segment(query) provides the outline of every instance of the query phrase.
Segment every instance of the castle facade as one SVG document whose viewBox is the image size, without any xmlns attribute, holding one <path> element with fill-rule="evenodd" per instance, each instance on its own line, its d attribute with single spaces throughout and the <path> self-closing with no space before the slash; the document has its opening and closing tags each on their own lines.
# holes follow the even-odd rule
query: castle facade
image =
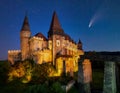
<svg viewBox="0 0 120 93">
<path fill-rule="evenodd" d="M 78 43 L 75 43 L 73 39 L 67 34 L 64 31 L 61 26 L 57 16 L 56 12 L 54 12 L 53 15 L 52 19 L 48 33 L 48 37 L 46 37 L 40 32 L 33 36 L 31 36 L 31 33 L 28 18 L 29 17 L 25 16 L 24 20 L 20 33 L 20 41 L 21 49 L 19 50 L 8 50 L 8 59 L 12 65 L 14 62 L 22 60 L 23 61 L 27 59 L 33 59 L 37 64 L 41 64 L 49 62 L 51 62 L 55 67 L 59 73 L 63 72 L 63 70 L 66 72 L 74 72 L 78 71 L 78 60 L 81 54 L 82 56 L 84 53 L 82 49 L 82 44 L 80 40 L 79 41 Z"/>
</svg>

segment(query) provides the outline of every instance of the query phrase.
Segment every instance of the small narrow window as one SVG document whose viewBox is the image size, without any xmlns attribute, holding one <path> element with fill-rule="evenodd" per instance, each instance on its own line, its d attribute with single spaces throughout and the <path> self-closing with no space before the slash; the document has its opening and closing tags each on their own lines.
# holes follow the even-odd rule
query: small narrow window
<svg viewBox="0 0 120 93">
<path fill-rule="evenodd" d="M 59 46 L 60 46 L 60 40 L 56 40 L 56 45 Z"/>
</svg>

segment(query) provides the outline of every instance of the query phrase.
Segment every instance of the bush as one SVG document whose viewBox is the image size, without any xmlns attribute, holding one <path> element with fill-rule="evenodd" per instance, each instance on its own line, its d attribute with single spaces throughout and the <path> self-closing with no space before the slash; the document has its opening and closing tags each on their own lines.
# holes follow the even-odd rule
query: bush
<svg viewBox="0 0 120 93">
<path fill-rule="evenodd" d="M 50 93 L 65 93 L 65 92 L 62 88 L 60 83 L 58 82 L 54 82 L 56 83 L 53 83 L 50 89 Z"/>
<path fill-rule="evenodd" d="M 48 86 L 45 84 L 37 84 L 39 85 L 35 85 L 29 86 L 29 87 L 25 89 L 24 93 L 48 93 Z"/>
<path fill-rule="evenodd" d="M 6 85 L 8 77 L 8 73 L 10 68 L 10 63 L 9 65 L 8 61 L 2 61 L 4 62 L 0 62 L 0 86 Z"/>
</svg>

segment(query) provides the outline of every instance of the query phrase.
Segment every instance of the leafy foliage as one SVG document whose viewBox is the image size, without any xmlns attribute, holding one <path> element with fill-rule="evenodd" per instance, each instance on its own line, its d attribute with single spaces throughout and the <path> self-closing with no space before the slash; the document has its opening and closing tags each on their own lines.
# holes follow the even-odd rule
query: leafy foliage
<svg viewBox="0 0 120 93">
<path fill-rule="evenodd" d="M 6 61 L 2 62 L 0 62 L 0 84 L 1 86 L 5 85 L 6 82 L 8 77 L 7 74 L 8 73 L 10 68 L 10 64 Z"/>
<path fill-rule="evenodd" d="M 23 93 L 24 89 L 27 87 L 26 84 L 23 83 L 18 79 L 17 78 L 15 79 L 11 82 L 7 83 L 6 86 L 2 87 L 1 92 L 2 93 Z"/>
<path fill-rule="evenodd" d="M 26 62 L 19 62 L 15 64 L 12 66 L 11 67 L 9 70 L 8 77 L 9 75 L 8 81 L 11 81 L 17 78 L 21 79 L 22 82 L 25 83 L 29 82 L 31 80 L 32 70 L 33 72 L 32 64 L 28 61 L 24 61 Z"/>
<path fill-rule="evenodd" d="M 10 70 L 8 74 L 9 77 L 8 80 L 11 81 L 16 78 L 19 78 L 24 76 L 25 74 L 25 70 L 24 66 L 20 63 L 16 65 L 14 65 L 14 66 L 10 68 Z"/>
<path fill-rule="evenodd" d="M 8 78 L 8 74 L 11 68 L 11 67 L 8 61 L 3 61 L 1 62 L 0 63 L 0 93 L 23 93 L 23 89 L 25 88 L 25 84 L 21 83 L 19 79 L 15 79 L 11 82 L 7 82 Z"/>
<path fill-rule="evenodd" d="M 42 84 L 37 84 L 39 85 L 34 85 L 30 86 L 25 89 L 24 93 L 48 93 L 48 86 L 45 84 L 40 85 Z"/>
<path fill-rule="evenodd" d="M 55 70 L 53 66 L 49 63 L 39 64 L 34 63 L 30 61 L 24 61 L 22 62 L 18 62 L 12 66 L 10 67 L 8 75 L 9 79 L 8 77 L 8 81 L 12 81 L 17 78 L 21 80 L 21 82 L 26 83 L 31 82 L 29 83 L 36 84 L 43 83 L 48 80 L 50 73 L 51 75 L 54 74 Z"/>
<path fill-rule="evenodd" d="M 58 82 L 54 82 L 56 83 L 53 83 L 50 89 L 50 93 L 65 93 L 65 91 L 63 91 L 62 87 L 61 89 L 61 84 Z"/>
<path fill-rule="evenodd" d="M 28 60 L 21 62 L 17 62 L 13 65 L 12 66 L 7 62 L 0 63 L 1 69 L 0 67 L 1 76 L 3 77 L 0 77 L 0 89 L 2 93 L 14 93 L 12 92 L 17 93 L 64 93 L 63 89 L 61 87 L 61 83 L 58 82 L 67 82 L 70 78 L 67 77 L 63 75 L 64 76 L 58 77 L 49 77 L 49 76 L 54 74 L 55 72 L 56 74 L 56 71 L 52 64 L 51 63 L 47 63 L 41 64 L 40 65 L 32 62 L 33 61 L 26 61 Z M 2 83 L 6 85 L 2 86 Z M 6 82 L 4 81 L 10 81 L 8 82 L 4 83 Z"/>
<path fill-rule="evenodd" d="M 55 70 L 51 64 L 49 63 L 45 63 L 43 64 L 35 64 L 34 67 L 32 77 L 32 81 L 30 82 L 35 83 L 43 83 L 49 79 L 49 76 L 51 72 L 52 74 L 54 70 L 55 72 Z"/>
<path fill-rule="evenodd" d="M 34 85 L 30 86 L 27 88 L 26 89 L 24 92 L 27 93 L 65 93 L 65 91 L 63 91 L 62 87 L 61 89 L 61 84 L 58 82 L 54 82 L 53 84 L 49 85 L 45 83 L 43 84 Z"/>
</svg>

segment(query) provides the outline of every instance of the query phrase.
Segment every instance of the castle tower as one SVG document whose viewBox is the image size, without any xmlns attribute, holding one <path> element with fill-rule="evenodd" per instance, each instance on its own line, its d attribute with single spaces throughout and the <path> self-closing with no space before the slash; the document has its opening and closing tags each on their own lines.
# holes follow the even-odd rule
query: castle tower
<svg viewBox="0 0 120 93">
<path fill-rule="evenodd" d="M 28 58 L 29 56 L 29 39 L 31 35 L 30 29 L 29 25 L 28 18 L 26 15 L 24 19 L 23 25 L 20 32 L 20 38 L 21 52 L 22 60 L 24 60 Z"/>
<path fill-rule="evenodd" d="M 82 50 L 82 43 L 80 39 L 79 40 L 77 46 L 79 50 Z"/>
<path fill-rule="evenodd" d="M 52 50 L 53 61 L 53 65 L 55 65 L 55 61 L 56 55 L 60 53 L 62 50 L 63 45 L 62 47 L 63 43 L 62 45 L 63 41 L 64 31 L 63 30 L 58 19 L 56 12 L 54 12 L 53 15 L 51 23 L 50 28 L 48 32 L 48 38 L 51 38 L 52 44 L 52 48 L 51 52 Z"/>
</svg>

